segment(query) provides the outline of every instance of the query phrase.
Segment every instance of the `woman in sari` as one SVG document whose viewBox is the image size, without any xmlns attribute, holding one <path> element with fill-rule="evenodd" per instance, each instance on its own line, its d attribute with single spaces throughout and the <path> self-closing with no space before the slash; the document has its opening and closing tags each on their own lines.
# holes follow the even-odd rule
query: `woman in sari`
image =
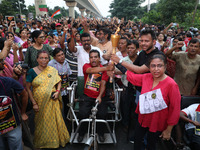
<svg viewBox="0 0 200 150">
<path fill-rule="evenodd" d="M 64 147 L 67 142 L 69 142 L 70 137 L 67 129 L 63 120 L 61 110 L 62 104 L 61 95 L 60 97 L 61 80 L 56 69 L 47 65 L 49 61 L 49 55 L 47 51 L 38 51 L 37 58 L 38 66 L 35 67 L 29 70 L 26 81 L 27 81 L 27 90 L 30 98 L 33 104 L 33 108 L 35 112 L 35 117 L 34 119 L 35 123 L 34 144 L 35 148 L 57 148 L 60 146 Z M 31 87 L 34 89 L 31 91 Z"/>
</svg>

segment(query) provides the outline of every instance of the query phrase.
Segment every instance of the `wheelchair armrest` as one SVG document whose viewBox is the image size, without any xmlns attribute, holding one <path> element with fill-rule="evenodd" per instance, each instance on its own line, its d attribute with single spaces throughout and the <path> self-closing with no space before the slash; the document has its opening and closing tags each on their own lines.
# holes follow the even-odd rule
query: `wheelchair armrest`
<svg viewBox="0 0 200 150">
<path fill-rule="evenodd" d="M 115 89 L 119 92 L 122 92 L 124 90 L 121 88 Z"/>
<path fill-rule="evenodd" d="M 68 87 L 67 88 L 68 91 L 72 91 L 74 89 L 71 87 L 72 86 Z"/>
</svg>

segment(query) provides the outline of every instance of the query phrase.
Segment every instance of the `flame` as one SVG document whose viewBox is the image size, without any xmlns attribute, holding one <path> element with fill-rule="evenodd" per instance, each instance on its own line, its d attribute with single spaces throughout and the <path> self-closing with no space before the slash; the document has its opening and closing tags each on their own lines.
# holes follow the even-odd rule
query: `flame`
<svg viewBox="0 0 200 150">
<path fill-rule="evenodd" d="M 115 33 L 115 35 L 119 34 L 117 33 L 120 32 L 120 27 L 118 27 Z"/>
</svg>

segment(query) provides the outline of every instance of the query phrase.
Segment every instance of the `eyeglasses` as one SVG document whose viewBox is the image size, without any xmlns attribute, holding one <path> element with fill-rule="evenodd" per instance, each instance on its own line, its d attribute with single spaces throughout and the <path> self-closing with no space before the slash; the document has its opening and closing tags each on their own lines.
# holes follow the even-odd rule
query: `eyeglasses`
<svg viewBox="0 0 200 150">
<path fill-rule="evenodd" d="M 48 60 L 50 58 L 46 57 L 39 57 L 40 60 L 45 59 L 43 60 Z"/>
<path fill-rule="evenodd" d="M 156 64 L 158 65 L 154 64 L 151 64 L 150 67 L 151 68 L 155 69 L 157 67 L 159 69 L 163 67 L 165 65 L 161 64 Z"/>
<path fill-rule="evenodd" d="M 85 43 L 86 42 L 90 42 L 90 40 L 83 40 L 81 41 Z"/>
<path fill-rule="evenodd" d="M 44 39 L 45 39 L 45 36 L 41 36 L 37 38 Z"/>
</svg>

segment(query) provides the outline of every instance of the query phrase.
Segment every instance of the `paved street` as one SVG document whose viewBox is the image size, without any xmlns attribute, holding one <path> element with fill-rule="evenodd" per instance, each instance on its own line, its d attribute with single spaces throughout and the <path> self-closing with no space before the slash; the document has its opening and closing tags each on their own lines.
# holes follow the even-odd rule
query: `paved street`
<svg viewBox="0 0 200 150">
<path fill-rule="evenodd" d="M 121 122 L 118 122 L 116 125 L 116 132 L 117 144 L 113 145 L 115 144 L 99 144 L 99 147 L 97 147 L 101 150 L 133 150 L 133 144 L 131 144 L 128 140 L 127 135 L 128 134 L 123 131 L 123 126 L 122 128 Z M 84 149 L 84 144 L 67 144 L 65 148 L 59 148 L 59 150 L 80 150 Z M 27 147 L 23 148 L 26 150 L 31 150 Z M 132 133 L 133 135 L 133 131 L 131 131 Z M 32 126 L 31 127 L 32 129 Z"/>
</svg>

